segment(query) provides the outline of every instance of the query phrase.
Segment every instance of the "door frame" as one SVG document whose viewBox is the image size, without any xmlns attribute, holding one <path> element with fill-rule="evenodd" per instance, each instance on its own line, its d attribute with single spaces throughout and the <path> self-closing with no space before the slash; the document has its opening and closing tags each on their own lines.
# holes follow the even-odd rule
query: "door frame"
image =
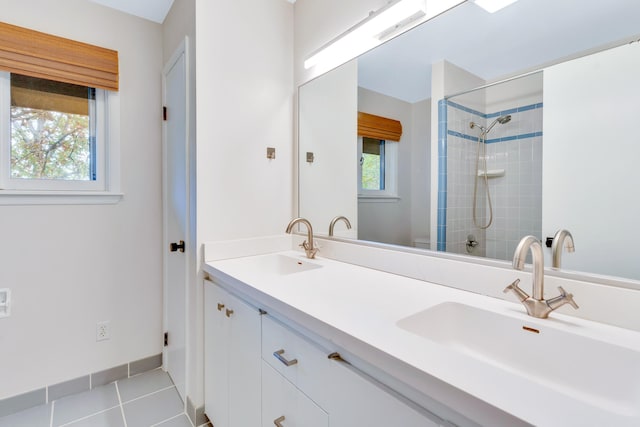
<svg viewBox="0 0 640 427">
<path fill-rule="evenodd" d="M 185 211 L 186 216 L 184 233 L 185 249 L 184 255 L 185 259 L 184 285 L 185 305 L 184 309 L 185 315 L 184 323 L 185 327 L 185 362 L 184 371 L 185 379 L 183 400 L 186 408 L 189 385 L 188 365 L 189 351 L 189 338 L 187 332 L 189 328 L 188 308 L 189 304 L 188 291 L 189 277 L 190 279 L 189 269 L 192 264 L 194 255 L 192 248 L 191 234 L 192 226 L 192 204 L 191 182 L 190 113 L 190 84 L 189 39 L 186 35 L 163 68 L 162 75 L 162 107 L 166 106 L 167 98 L 167 75 L 180 57 L 184 55 L 185 70 L 185 132 L 184 137 L 185 159 L 185 198 L 186 202 Z M 163 306 L 162 327 L 163 334 L 169 330 L 168 307 L 169 283 L 168 276 L 168 261 L 170 240 L 168 236 L 168 220 L 169 202 L 167 168 L 168 164 L 168 158 L 167 121 L 162 120 L 162 213 L 163 217 L 162 244 L 163 279 Z M 167 347 L 162 344 L 163 368 L 167 372 L 168 353 Z"/>
</svg>

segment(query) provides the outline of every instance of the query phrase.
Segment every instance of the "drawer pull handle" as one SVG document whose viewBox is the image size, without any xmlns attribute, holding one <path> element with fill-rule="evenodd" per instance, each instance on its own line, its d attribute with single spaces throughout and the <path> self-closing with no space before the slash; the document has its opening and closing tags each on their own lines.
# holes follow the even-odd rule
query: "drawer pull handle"
<svg viewBox="0 0 640 427">
<path fill-rule="evenodd" d="M 273 353 L 274 356 L 287 367 L 294 365 L 298 363 L 298 359 L 287 360 L 283 355 L 285 351 L 284 348 Z"/>
<path fill-rule="evenodd" d="M 218 311 L 222 311 L 222 310 L 225 306 L 224 304 L 218 303 L 217 306 Z"/>
<path fill-rule="evenodd" d="M 226 309 L 226 315 L 229 319 L 234 313 L 234 310 L 228 309 Z"/>
<path fill-rule="evenodd" d="M 278 427 L 284 427 L 282 423 L 285 419 L 285 416 L 282 416 L 274 420 L 274 425 Z"/>
</svg>

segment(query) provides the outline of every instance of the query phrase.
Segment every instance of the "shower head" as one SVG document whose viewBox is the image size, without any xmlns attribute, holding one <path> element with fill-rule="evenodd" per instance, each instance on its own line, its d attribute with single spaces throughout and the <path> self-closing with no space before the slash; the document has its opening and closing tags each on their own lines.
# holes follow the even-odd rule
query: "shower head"
<svg viewBox="0 0 640 427">
<path fill-rule="evenodd" d="M 490 130 L 494 127 L 496 123 L 504 124 L 508 123 L 511 119 L 511 115 L 505 115 L 499 117 L 492 122 L 490 126 L 486 129 L 485 133 L 489 133 Z"/>
<path fill-rule="evenodd" d="M 511 115 L 503 115 L 505 116 L 498 117 L 497 120 L 500 124 L 504 124 L 508 123 L 511 119 Z"/>
<path fill-rule="evenodd" d="M 502 124 L 506 124 L 507 123 L 511 120 L 512 116 L 510 115 L 503 115 L 494 120 L 489 126 L 490 127 L 486 128 L 472 121 L 469 126 L 472 129 L 476 128 L 474 127 L 479 127 L 482 133 L 487 134 L 488 134 L 490 130 L 494 127 L 496 123 Z"/>
</svg>

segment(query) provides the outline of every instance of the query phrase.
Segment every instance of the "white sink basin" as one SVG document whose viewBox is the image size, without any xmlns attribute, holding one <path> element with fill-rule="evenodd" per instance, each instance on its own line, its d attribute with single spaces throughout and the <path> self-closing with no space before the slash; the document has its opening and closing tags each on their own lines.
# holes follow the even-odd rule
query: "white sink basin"
<svg viewBox="0 0 640 427">
<path fill-rule="evenodd" d="M 593 406 L 625 416 L 637 416 L 640 412 L 640 354 L 638 343 L 625 347 L 627 343 L 615 344 L 606 337 L 600 339 L 597 334 L 589 334 L 589 330 L 584 325 L 555 319 L 540 320 L 515 312 L 498 312 L 476 308 L 465 304 L 446 302 L 396 322 L 398 327 L 503 370 L 524 377 Z"/>
<path fill-rule="evenodd" d="M 267 255 L 257 256 L 250 259 L 241 259 L 243 269 L 258 272 L 263 275 L 273 275 L 277 276 L 288 275 L 311 270 L 321 268 L 321 265 L 307 261 L 302 256 L 298 257 L 289 256 L 281 254 L 269 254 Z"/>
</svg>

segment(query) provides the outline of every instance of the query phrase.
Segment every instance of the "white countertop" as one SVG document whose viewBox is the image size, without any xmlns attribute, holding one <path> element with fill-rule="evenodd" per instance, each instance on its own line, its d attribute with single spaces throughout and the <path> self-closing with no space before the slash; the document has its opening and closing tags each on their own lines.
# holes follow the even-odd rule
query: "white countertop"
<svg viewBox="0 0 640 427">
<path fill-rule="evenodd" d="M 544 320 L 528 317 L 522 305 L 435 284 L 328 259 L 307 260 L 302 252 L 286 251 L 278 253 L 322 266 L 316 269 L 285 275 L 266 272 L 252 266 L 259 265 L 259 260 L 272 255 L 261 255 L 207 262 L 203 269 L 213 277 L 233 287 L 237 291 L 295 321 L 375 365 L 397 360 L 398 367 L 380 366 L 385 370 L 407 384 L 428 395 L 435 394 L 433 377 L 531 424 L 543 426 L 606 426 L 640 426 L 640 408 L 632 410 L 622 404 L 617 408 L 614 402 L 604 402 L 601 406 L 589 396 L 576 397 L 575 390 L 553 386 L 516 372 L 511 372 L 400 328 L 397 323 L 402 319 L 442 303 L 455 302 L 518 318 L 531 327 L 569 329 L 572 333 L 625 346 L 640 353 L 640 333 L 556 313 Z M 605 360 L 602 365 L 592 369 L 607 369 Z M 572 360 L 558 360 L 559 364 L 572 363 Z M 636 391 L 636 399 L 640 394 L 640 383 Z"/>
</svg>

